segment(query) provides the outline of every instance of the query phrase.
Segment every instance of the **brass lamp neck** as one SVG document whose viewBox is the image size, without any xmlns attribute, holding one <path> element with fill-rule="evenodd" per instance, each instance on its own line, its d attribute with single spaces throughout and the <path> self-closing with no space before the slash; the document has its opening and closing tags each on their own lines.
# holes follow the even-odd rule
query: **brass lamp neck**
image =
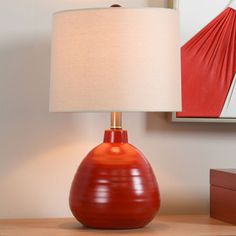
<svg viewBox="0 0 236 236">
<path fill-rule="evenodd" d="M 122 129 L 122 113 L 120 112 L 111 112 L 111 127 L 109 128 L 114 129 Z"/>
</svg>

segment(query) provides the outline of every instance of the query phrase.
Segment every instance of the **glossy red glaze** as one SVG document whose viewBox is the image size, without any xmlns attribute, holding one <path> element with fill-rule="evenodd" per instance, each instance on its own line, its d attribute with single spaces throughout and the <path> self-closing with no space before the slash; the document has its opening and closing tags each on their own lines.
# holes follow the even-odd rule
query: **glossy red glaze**
<svg viewBox="0 0 236 236">
<path fill-rule="evenodd" d="M 158 186 L 154 174 L 150 165 L 141 152 L 129 143 L 128 144 L 127 131 L 115 129 L 105 131 L 104 142 L 93 149 L 81 163 L 75 175 L 72 185 L 70 195 L 70 207 L 73 214 L 77 220 L 86 226 L 94 228 L 120 229 L 137 228 L 145 226 L 153 219 L 160 207 L 160 196 Z"/>
</svg>

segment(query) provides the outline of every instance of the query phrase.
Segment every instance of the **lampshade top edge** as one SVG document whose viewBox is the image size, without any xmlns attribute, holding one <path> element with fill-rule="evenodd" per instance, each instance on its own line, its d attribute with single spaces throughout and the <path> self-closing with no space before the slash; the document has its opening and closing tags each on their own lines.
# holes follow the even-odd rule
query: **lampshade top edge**
<svg viewBox="0 0 236 236">
<path fill-rule="evenodd" d="M 177 10 L 175 9 L 170 8 L 154 7 L 119 7 L 121 8 L 116 7 L 112 8 L 113 7 L 110 7 L 106 8 L 89 8 L 73 9 L 63 10 L 54 12 L 53 15 L 54 16 L 58 15 L 63 14 L 74 12 L 78 12 L 95 11 L 107 11 L 109 10 L 116 11 L 135 10 L 147 10 L 164 11 L 177 12 Z"/>
</svg>

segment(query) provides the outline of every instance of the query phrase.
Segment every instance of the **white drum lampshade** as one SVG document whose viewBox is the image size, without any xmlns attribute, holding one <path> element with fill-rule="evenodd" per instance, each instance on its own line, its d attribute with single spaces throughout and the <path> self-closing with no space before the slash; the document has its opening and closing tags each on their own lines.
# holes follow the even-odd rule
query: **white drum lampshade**
<svg viewBox="0 0 236 236">
<path fill-rule="evenodd" d="M 135 9 L 123 8 L 108 8 L 104 9 L 75 10 L 59 12 L 54 15 L 52 43 L 50 102 L 50 111 L 59 112 L 96 111 L 181 111 L 180 49 L 180 38 L 178 14 L 175 10 L 158 8 L 140 8 Z"/>
</svg>

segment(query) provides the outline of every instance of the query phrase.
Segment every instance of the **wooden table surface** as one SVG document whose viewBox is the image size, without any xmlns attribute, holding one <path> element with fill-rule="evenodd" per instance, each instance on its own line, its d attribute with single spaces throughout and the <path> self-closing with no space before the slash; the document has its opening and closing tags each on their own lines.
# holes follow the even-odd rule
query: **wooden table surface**
<svg viewBox="0 0 236 236">
<path fill-rule="evenodd" d="M 64 236 L 97 236 L 116 235 L 114 236 L 123 235 L 154 236 L 170 236 L 174 235 L 185 236 L 194 236 L 198 235 L 204 236 L 209 235 L 220 236 L 236 236 L 236 226 L 230 225 L 210 218 L 204 215 L 180 215 L 178 216 L 159 216 L 146 227 L 141 229 L 131 230 L 98 230 L 86 228 L 82 226 L 72 218 L 48 219 L 37 219 L 15 220 L 0 220 L 0 236 Z"/>
</svg>

